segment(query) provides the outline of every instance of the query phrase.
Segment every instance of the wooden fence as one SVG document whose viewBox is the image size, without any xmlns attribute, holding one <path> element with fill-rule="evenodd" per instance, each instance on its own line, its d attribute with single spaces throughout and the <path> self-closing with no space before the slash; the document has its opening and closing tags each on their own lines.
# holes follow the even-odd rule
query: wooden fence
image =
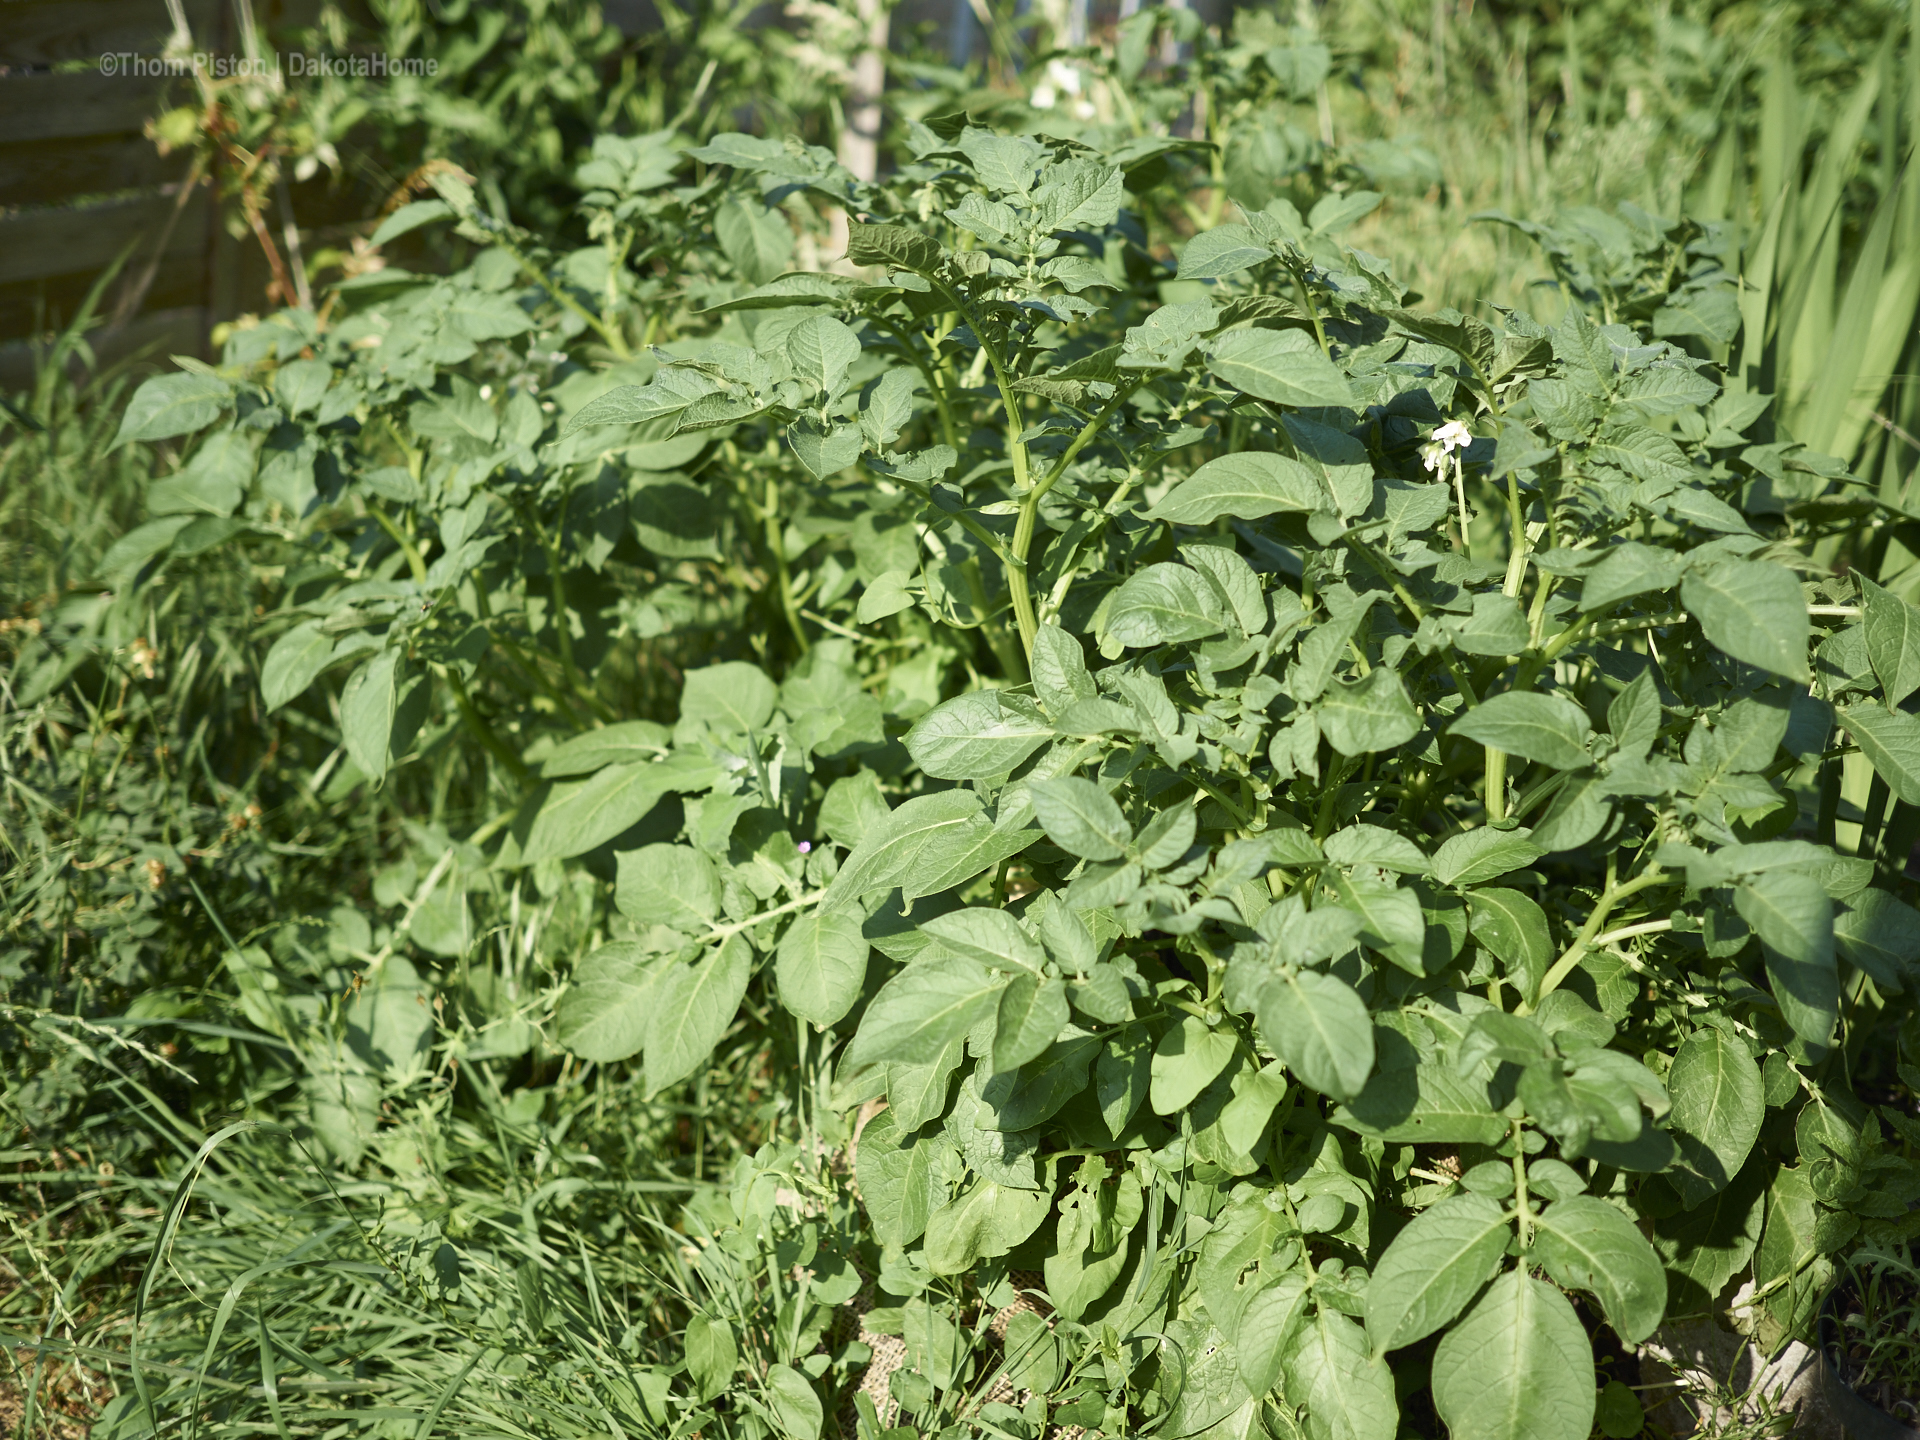
<svg viewBox="0 0 1920 1440">
<path fill-rule="evenodd" d="M 224 234 L 206 185 L 183 197 L 184 156 L 161 157 L 143 129 L 170 98 L 180 104 L 190 96 L 191 80 L 129 73 L 128 57 L 157 57 L 173 28 L 165 0 L 0 0 L 0 389 L 20 389 L 32 374 L 32 340 L 71 319 L 102 270 L 128 251 L 126 266 L 104 300 L 108 313 L 138 296 L 138 303 L 92 341 L 104 357 L 136 351 L 203 354 L 211 326 L 263 287 L 262 263 Z M 184 0 L 184 11 L 197 44 L 214 53 L 233 53 L 231 0 Z M 267 31 L 310 22 L 318 0 L 256 0 L 255 11 Z M 102 56 L 115 57 L 109 74 Z"/>
</svg>

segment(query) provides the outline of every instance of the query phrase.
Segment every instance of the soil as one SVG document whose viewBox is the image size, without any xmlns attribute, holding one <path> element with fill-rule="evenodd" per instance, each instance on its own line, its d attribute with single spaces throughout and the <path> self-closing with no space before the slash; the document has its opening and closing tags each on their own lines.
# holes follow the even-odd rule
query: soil
<svg viewBox="0 0 1920 1440">
<path fill-rule="evenodd" d="M 67 1373 L 72 1367 L 51 1368 L 42 1374 L 34 1425 L 31 1434 L 32 1440 L 86 1440 L 96 1408 L 86 1403 L 76 1376 Z M 28 1436 L 22 1425 L 26 1412 L 24 1382 L 32 1373 L 32 1353 L 19 1353 L 10 1357 L 12 1364 L 0 1360 L 0 1368 L 12 1373 L 0 1373 L 0 1436 Z M 102 1398 L 111 1393 L 102 1377 L 89 1375 L 95 1386 L 94 1394 Z"/>
</svg>

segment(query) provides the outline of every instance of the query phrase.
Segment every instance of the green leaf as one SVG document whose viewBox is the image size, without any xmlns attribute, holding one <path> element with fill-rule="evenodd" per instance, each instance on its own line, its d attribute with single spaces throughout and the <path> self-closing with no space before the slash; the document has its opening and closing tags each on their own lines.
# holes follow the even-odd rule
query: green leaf
<svg viewBox="0 0 1920 1440">
<path fill-rule="evenodd" d="M 1097 688 L 1088 670 L 1080 642 L 1056 625 L 1046 624 L 1039 627 L 1035 633 L 1031 668 L 1036 697 L 1057 720 L 1074 702 L 1097 699 Z"/>
<path fill-rule="evenodd" d="M 1468 898 L 1472 909 L 1470 933 L 1507 966 L 1507 979 L 1531 999 L 1555 958 L 1550 927 L 1544 910 L 1533 900 L 1521 892 L 1501 887 L 1489 887 L 1473 891 Z"/>
<path fill-rule="evenodd" d="M 657 1008 L 650 1025 L 645 1050 L 646 1091 L 649 1098 L 699 1069 L 708 1059 L 738 1011 L 751 974 L 751 949 L 742 936 L 736 934 L 690 966 L 673 964 L 661 978 L 654 992 Z"/>
<path fill-rule="evenodd" d="M 787 436 L 797 458 L 817 480 L 827 480 L 850 467 L 860 458 L 865 437 L 860 426 L 854 422 L 825 426 L 810 416 L 789 426 Z"/>
<path fill-rule="evenodd" d="M 927 1266 L 935 1275 L 962 1275 L 983 1259 L 1006 1255 L 1038 1229 L 1052 1209 L 1052 1197 L 1048 1192 L 1013 1187 L 984 1179 L 931 1215 L 926 1228 L 925 1255 Z"/>
<path fill-rule="evenodd" d="M 1920 686 L 1920 609 L 1862 575 L 1858 577 L 1863 599 L 1865 640 L 1869 659 L 1882 687 L 1884 703 L 1894 710 Z"/>
<path fill-rule="evenodd" d="M 787 333 L 785 348 L 797 378 L 814 391 L 835 397 L 844 389 L 848 370 L 860 358 L 860 345 L 856 333 L 844 323 L 827 314 L 811 312 Z"/>
<path fill-rule="evenodd" d="M 442 200 L 421 200 L 404 205 L 387 216 L 376 229 L 368 243 L 376 248 L 421 226 L 439 220 L 452 217 L 455 213 L 452 207 Z"/>
<path fill-rule="evenodd" d="M 1398 1428 L 1398 1411 L 1393 1378 L 1384 1362 L 1369 1353 L 1364 1332 L 1356 1322 L 1322 1307 L 1312 1322 L 1301 1327 L 1285 1360 L 1290 1379 L 1298 1377 L 1300 1398 L 1307 1408 L 1307 1428 L 1314 1440 L 1393 1440 Z"/>
<path fill-rule="evenodd" d="M 1357 407 L 1358 402 L 1345 375 L 1325 356 L 1312 334 L 1298 329 L 1274 330 L 1229 330 L 1213 342 L 1207 360 L 1208 370 L 1226 383 L 1257 398 L 1292 407 Z"/>
<path fill-rule="evenodd" d="M 548 752 L 540 762 L 540 774 L 548 779 L 587 774 L 609 765 L 661 758 L 669 753 L 668 732 L 665 727 L 649 721 L 625 721 L 578 734 Z M 706 788 L 700 784 L 692 784 L 687 789 Z"/>
<path fill-rule="evenodd" d="M 175 473 L 155 481 L 147 491 L 148 512 L 155 516 L 180 513 L 229 517 L 242 501 L 255 469 L 253 449 L 245 432 L 233 429 L 213 432 L 200 446 L 189 463 Z M 324 375 L 332 374 L 325 362 L 296 362 L 319 366 Z"/>
<path fill-rule="evenodd" d="M 1609 1380 L 1601 1389 L 1596 1408 L 1596 1424 L 1601 1434 L 1611 1440 L 1632 1440 L 1641 1435 L 1645 1427 L 1645 1410 L 1634 1390 L 1619 1380 Z"/>
<path fill-rule="evenodd" d="M 938 885 L 952 855 L 968 852 L 983 836 L 993 834 L 993 823 L 984 816 L 981 798 L 971 789 L 951 789 L 910 798 L 869 829 L 835 877 L 825 903 L 832 907 L 876 890 L 902 888 L 908 900 L 946 887 Z"/>
<path fill-rule="evenodd" d="M 687 672 L 681 703 L 681 719 L 703 721 L 723 732 L 744 733 L 765 727 L 773 712 L 778 693 L 775 684 L 757 666 L 735 660 Z"/>
<path fill-rule="evenodd" d="M 1132 839 L 1132 830 L 1113 798 L 1091 781 L 1075 776 L 1066 776 L 1033 782 L 1030 788 L 1035 812 L 1051 839 L 1069 853 L 1089 860 L 1100 861 L 1120 859 Z"/>
<path fill-rule="evenodd" d="M 1261 1286 L 1239 1306 L 1230 1339 L 1241 1376 L 1251 1393 L 1262 1396 L 1280 1384 L 1285 1357 L 1296 1341 L 1305 1315 L 1306 1279 L 1297 1272 L 1286 1273 Z"/>
<path fill-rule="evenodd" d="M 1335 875 L 1331 878 L 1341 908 L 1359 918 L 1361 941 L 1411 973 L 1424 975 L 1425 921 L 1417 893 L 1390 880 L 1378 880 L 1362 875 Z M 1334 927 L 1327 938 L 1340 940 L 1341 931 Z M 1294 934 L 1283 932 L 1282 943 L 1297 939 Z M 1322 938 L 1309 932 L 1298 936 L 1301 940 Z"/>
<path fill-rule="evenodd" d="M 1095 1097 L 1110 1134 L 1117 1139 L 1125 1130 L 1142 1103 L 1149 1097 L 1152 1075 L 1153 1049 L 1149 1035 L 1140 1028 L 1129 1028 L 1107 1039 L 1095 1063 Z"/>
<path fill-rule="evenodd" d="M 1579 770 L 1590 763 L 1585 746 L 1592 729 L 1583 710 L 1561 696 L 1521 691 L 1510 691 L 1489 697 L 1452 724 L 1450 734 L 1559 770 Z"/>
<path fill-rule="evenodd" d="M 850 228 L 847 257 L 851 264 L 862 267 L 881 265 L 895 266 L 929 276 L 938 270 L 944 254 L 943 247 L 932 238 L 904 227 L 855 223 Z"/>
<path fill-rule="evenodd" d="M 1358 1096 L 1332 1114 L 1333 1122 L 1364 1135 L 1399 1143 L 1498 1144 L 1508 1131 L 1508 1122 L 1489 1102 L 1486 1084 L 1467 1080 L 1435 1061 L 1376 1072 Z"/>
<path fill-rule="evenodd" d="M 1186 1015 L 1160 1038 L 1150 1061 L 1150 1099 L 1153 1110 L 1160 1115 L 1176 1115 L 1191 1104 L 1231 1061 L 1238 1045 L 1230 1027 L 1212 1028 L 1196 1016 Z"/>
<path fill-rule="evenodd" d="M 349 757 L 370 779 L 379 780 L 406 752 L 426 715 L 429 688 L 426 676 L 415 671 L 399 648 L 384 649 L 354 672 L 343 689 L 340 705 L 343 741 Z"/>
<path fill-rule="evenodd" d="M 270 649 L 262 665 L 261 678 L 262 697 L 269 712 L 279 708 L 304 692 L 333 656 L 335 637 L 322 631 L 318 621 L 308 621 L 294 627 L 283 634 Z"/>
<path fill-rule="evenodd" d="M 1218 1122 L 1223 1137 L 1234 1151 L 1241 1154 L 1251 1154 L 1265 1132 L 1274 1111 L 1285 1097 L 1286 1087 L 1282 1065 L 1276 1062 L 1246 1078 L 1241 1088 L 1221 1111 Z"/>
<path fill-rule="evenodd" d="M 1028 972 L 1017 973 L 999 994 L 991 1060 L 993 1074 L 1005 1074 L 1033 1062 L 1051 1046 L 1070 1019 L 1069 1008 L 1061 981 Z"/>
<path fill-rule="evenodd" d="M 1659 735 L 1662 711 L 1658 690 L 1650 669 L 1645 669 L 1611 701 L 1608 712 L 1608 724 L 1619 753 L 1636 758 L 1644 758 Z"/>
<path fill-rule="evenodd" d="M 676 415 L 688 409 L 703 391 L 695 389 L 681 390 L 666 384 L 656 383 L 643 386 L 636 385 L 620 386 L 592 400 L 568 419 L 561 434 L 568 435 L 581 428 L 604 425 L 638 425 Z M 662 374 L 678 376 L 684 372 L 669 371 Z"/>
<path fill-rule="evenodd" d="M 1025 970 L 1037 975 L 1044 971 L 1046 956 L 1041 947 L 1009 911 L 974 905 L 933 916 L 921 923 L 921 932 L 949 951 L 1001 970 Z"/>
<path fill-rule="evenodd" d="M 162 439 L 195 431 L 213 423 L 232 400 L 232 387 L 217 377 L 190 372 L 157 376 L 143 383 L 128 403 L 110 450 L 131 442 Z"/>
<path fill-rule="evenodd" d="M 886 1094 L 893 1114 L 904 1131 L 911 1132 L 942 1114 L 948 1107 L 951 1075 L 964 1055 L 965 1039 L 959 1036 L 924 1063 L 891 1062 L 885 1065 Z"/>
<path fill-rule="evenodd" d="M 771 281 L 785 268 L 793 253 L 793 233 L 783 214 L 764 205 L 745 204 L 731 199 L 714 212 L 714 231 L 723 252 L 745 279 L 757 286 Z"/>
<path fill-rule="evenodd" d="M 1372 1026 L 1364 1004 L 1350 986 L 1340 979 L 1310 969 L 1270 981 L 1260 992 L 1258 1008 L 1259 1028 L 1288 1068 L 1304 1084 L 1338 1100 L 1350 1100 L 1362 1091 L 1372 1070 L 1375 1054 Z"/>
<path fill-rule="evenodd" d="M 1920 717 L 1901 711 L 1890 711 L 1872 701 L 1842 709 L 1838 713 L 1839 722 L 1856 741 L 1878 775 L 1885 780 L 1895 796 L 1906 804 L 1920 804 Z"/>
<path fill-rule="evenodd" d="M 1840 954 L 1871 977 L 1882 992 L 1899 993 L 1914 983 L 1916 962 L 1920 962 L 1920 912 L 1885 891 L 1870 888 L 1851 898 L 1834 919 L 1834 938 Z"/>
<path fill-rule="evenodd" d="M 567 857 L 582 854 L 620 835 L 649 813 L 666 793 L 705 789 L 719 777 L 716 768 L 697 760 L 690 764 L 643 761 L 605 767 L 583 780 L 555 784 L 540 808 L 522 846 L 521 862 L 529 865 L 551 857 Z"/>
<path fill-rule="evenodd" d="M 1377 1264 L 1366 1294 L 1366 1328 L 1376 1356 L 1419 1340 L 1454 1320 L 1496 1272 L 1513 1232 L 1502 1205 L 1482 1195 L 1462 1194 L 1445 1198 L 1419 1214 L 1394 1239 Z"/>
<path fill-rule="evenodd" d="M 906 588 L 912 578 L 906 571 L 897 569 L 884 572 L 867 585 L 862 592 L 856 611 L 856 623 L 867 625 L 911 607 L 914 603 L 913 595 Z"/>
<path fill-rule="evenodd" d="M 1449 838 L 1433 856 L 1433 877 L 1443 884 L 1465 887 L 1477 884 L 1528 864 L 1546 852 L 1532 841 L 1530 829 L 1503 831 L 1483 827 Z"/>
<path fill-rule="evenodd" d="M 1767 1177 L 1773 1167 L 1757 1161 L 1741 1172 L 1729 1186 L 1694 1206 L 1654 1220 L 1652 1240 L 1669 1273 L 1669 1285 L 1675 1308 L 1704 1308 L 1723 1292 L 1728 1281 L 1747 1267 L 1761 1234 Z"/>
<path fill-rule="evenodd" d="M 561 1046 L 583 1059 L 603 1063 L 626 1059 L 643 1049 L 654 1010 L 652 997 L 658 979 L 672 961 L 669 957 L 652 956 L 634 942 L 616 942 L 600 947 L 579 962 L 555 1010 L 555 1033 Z"/>
<path fill-rule="evenodd" d="M 1272 259 L 1273 251 L 1244 224 L 1230 222 L 1199 233 L 1188 241 L 1181 254 L 1177 274 L 1181 280 L 1216 279 L 1238 273 Z"/>
<path fill-rule="evenodd" d="M 823 1407 L 814 1387 L 804 1375 L 786 1364 L 769 1366 L 766 1376 L 766 1390 L 769 1405 L 782 1440 L 818 1440 L 823 1420 Z"/>
<path fill-rule="evenodd" d="M 1771 871 L 1761 883 L 1739 885 L 1735 890 L 1736 909 L 1760 939 L 1774 996 L 1794 1033 L 1816 1053 L 1823 1053 L 1832 1040 L 1839 999 L 1839 977 L 1835 957 L 1833 902 L 1817 878 L 1794 871 Z"/>
<path fill-rule="evenodd" d="M 1731 658 L 1803 683 L 1810 679 L 1807 651 L 1811 627 L 1799 580 L 1785 565 L 1747 560 L 1724 560 L 1689 571 L 1680 583 L 1683 608 L 1699 622 L 1708 640 Z"/>
<path fill-rule="evenodd" d="M 780 941 L 776 954 L 776 976 L 781 1003 L 792 1013 L 821 1027 L 833 1025 L 848 1013 L 861 994 L 868 963 L 869 947 L 859 917 L 847 912 L 814 912 L 797 919 Z"/>
<path fill-rule="evenodd" d="M 892 977 L 871 1000 L 843 1062 L 850 1069 L 882 1060 L 924 1065 L 935 1059 L 949 1043 L 964 1039 L 991 1006 L 1005 981 L 971 958 L 950 955 L 913 964 Z"/>
<path fill-rule="evenodd" d="M 1823 1244 L 1823 1208 L 1817 1201 L 1811 1164 L 1778 1168 L 1767 1191 L 1765 1225 L 1752 1262 L 1754 1283 L 1769 1293 L 1766 1305 L 1783 1329 L 1794 1329 L 1810 1320 L 1830 1284 L 1830 1272 L 1822 1260 L 1822 1252 L 1835 1247 L 1832 1241 Z"/>
<path fill-rule="evenodd" d="M 1367 865 L 1409 874 L 1427 874 L 1433 863 L 1411 839 L 1383 827 L 1360 822 L 1336 831 L 1325 840 L 1324 857 L 1332 863 L 1342 865 Z M 1304 832 L 1282 831 L 1277 835 L 1291 842 L 1306 838 Z"/>
<path fill-rule="evenodd" d="M 942 779 L 989 779 L 1009 773 L 1054 736 L 1053 728 L 1031 701 L 1003 690 L 978 690 L 948 700 L 927 713 L 908 732 L 905 742 L 909 753 L 928 775 Z"/>
<path fill-rule="evenodd" d="M 1207 525 L 1224 515 L 1242 519 L 1254 519 L 1277 513 L 1309 513 L 1333 508 L 1333 497 L 1310 469 L 1296 459 L 1275 453 L 1248 451 L 1222 456 L 1207 462 L 1173 487 L 1147 512 L 1148 518 L 1183 525 Z"/>
<path fill-rule="evenodd" d="M 1130 576 L 1111 597 L 1104 634 L 1116 643 L 1137 649 L 1204 638 L 1226 629 L 1226 608 L 1223 599 L 1204 577 L 1188 567 L 1173 563 L 1149 565 Z"/>
<path fill-rule="evenodd" d="M 711 859 L 690 845 L 657 843 L 616 854 L 615 904 L 621 913 L 638 926 L 663 925 L 695 934 L 707 929 L 720 909 L 720 883 Z"/>
<path fill-rule="evenodd" d="M 945 1192 L 939 1163 L 943 1140 L 902 1131 L 892 1108 L 870 1120 L 859 1137 L 854 1166 L 860 1194 L 876 1237 L 885 1245 L 909 1245 L 924 1233 L 929 1216 Z"/>
<path fill-rule="evenodd" d="M 1432 1361 L 1432 1393 L 1435 1406 L 1452 1435 L 1483 1440 L 1585 1440 L 1591 1431 L 1596 1393 L 1591 1342 L 1570 1303 L 1558 1290 L 1515 1269 L 1496 1279 L 1470 1313 L 1441 1339 Z"/>
<path fill-rule="evenodd" d="M 1390 750 L 1413 739 L 1422 730 L 1421 722 L 1400 676 L 1382 665 L 1356 683 L 1335 683 L 1321 699 L 1316 712 L 1322 732 L 1336 752 L 1348 757 Z"/>
<path fill-rule="evenodd" d="M 1588 1291 L 1599 1300 L 1609 1322 L 1626 1345 L 1638 1345 L 1654 1333 L 1664 1314 L 1668 1286 L 1660 1260 L 1649 1241 L 1621 1209 L 1597 1197 L 1578 1195 L 1555 1201 L 1537 1220 L 1535 1253 L 1553 1279 L 1563 1287 Z"/>
<path fill-rule="evenodd" d="M 1666 1080 L 1671 1099 L 1670 1125 L 1681 1141 L 1681 1164 L 1669 1177 L 1689 1209 L 1725 1187 L 1741 1169 L 1757 1137 L 1765 1109 L 1761 1074 L 1743 1045 L 1715 1028 L 1699 1029 L 1680 1046 Z"/>
<path fill-rule="evenodd" d="M 724 1319 L 697 1311 L 687 1322 L 683 1339 L 687 1368 L 702 1401 L 710 1401 L 724 1391 L 731 1382 L 738 1364 L 738 1349 L 731 1328 Z"/>
</svg>

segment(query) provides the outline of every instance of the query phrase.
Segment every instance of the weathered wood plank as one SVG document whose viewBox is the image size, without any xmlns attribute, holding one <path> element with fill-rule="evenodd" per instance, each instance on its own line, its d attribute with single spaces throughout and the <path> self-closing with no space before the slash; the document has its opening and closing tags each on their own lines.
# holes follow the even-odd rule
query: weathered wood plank
<svg viewBox="0 0 1920 1440">
<path fill-rule="evenodd" d="M 156 0 L 0 0 L 0 65 L 12 68 L 43 67 L 76 60 L 93 60 L 102 55 L 158 54 L 172 33 L 167 7 Z M 232 27 L 231 11 L 219 0 L 183 0 L 185 15 L 197 49 L 211 50 L 229 41 Z M 270 36 L 316 24 L 321 0 L 260 0 L 254 7 L 257 21 Z"/>
<path fill-rule="evenodd" d="M 11 68 L 51 66 L 59 62 L 94 59 L 102 55 L 124 53 L 157 54 L 172 30 L 166 6 L 147 0 L 0 0 L 0 64 Z M 216 21 L 217 0 L 185 0 L 186 15 L 195 35 L 207 35 Z"/>
<path fill-rule="evenodd" d="M 141 136 L 100 136 L 76 139 L 0 145 L 0 206 L 53 205 L 81 195 L 105 195 L 134 190 L 151 190 L 182 179 L 187 169 L 187 157 L 182 154 L 161 158 L 152 142 Z"/>
<path fill-rule="evenodd" d="M 100 368 L 128 358 L 151 361 L 155 368 L 170 368 L 166 358 L 175 354 L 201 355 L 203 359 L 210 320 L 204 308 L 188 306 L 156 311 L 138 316 L 116 333 L 97 328 L 88 337 Z M 0 392 L 15 393 L 31 389 L 40 352 L 24 341 L 0 345 Z"/>
<path fill-rule="evenodd" d="M 140 134 L 146 120 L 159 111 L 164 81 L 87 73 L 0 75 L 0 138 L 13 143 L 115 134 Z M 185 98 L 187 81 L 180 81 L 180 95 Z"/>
<path fill-rule="evenodd" d="M 172 197 L 154 196 L 81 208 L 32 211 L 0 220 L 0 284 L 96 271 L 111 262 L 132 239 L 142 242 L 135 259 L 151 254 L 175 206 Z M 193 198 L 167 238 L 164 253 L 169 257 L 203 252 L 206 243 L 208 214 L 203 194 Z"/>
</svg>

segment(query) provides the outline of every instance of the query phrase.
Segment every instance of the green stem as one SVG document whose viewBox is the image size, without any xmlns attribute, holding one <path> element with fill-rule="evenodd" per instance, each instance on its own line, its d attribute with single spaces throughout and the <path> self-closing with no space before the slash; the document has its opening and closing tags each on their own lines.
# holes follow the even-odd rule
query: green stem
<svg viewBox="0 0 1920 1440">
<path fill-rule="evenodd" d="M 423 557 L 412 541 L 385 512 L 378 504 L 368 503 L 368 512 L 397 545 L 401 548 L 415 582 L 424 585 L 426 581 L 426 569 Z"/>
<path fill-rule="evenodd" d="M 1533 1001 L 1520 1007 L 1520 1014 L 1534 1008 L 1559 986 L 1592 948 L 1613 908 L 1622 900 L 1667 879 L 1667 873 L 1656 864 L 1634 879 L 1618 884 L 1608 884 L 1577 938 L 1546 974 Z"/>
<path fill-rule="evenodd" d="M 575 660 L 568 617 L 569 613 L 557 527 L 552 532 L 541 526 L 529 507 L 523 513 L 547 556 L 550 574 L 550 592 L 556 641 L 563 672 L 572 691 L 603 719 L 611 719 L 611 715 L 593 694 Z M 563 494 L 561 515 L 567 502 Z"/>
<path fill-rule="evenodd" d="M 797 898 L 773 909 L 725 926 L 714 927 L 698 938 L 704 942 L 723 940 L 767 921 L 819 903 L 829 892 L 824 888 Z"/>
<path fill-rule="evenodd" d="M 885 328 L 897 338 L 926 381 L 940 420 L 942 438 L 949 447 L 958 450 L 957 433 L 949 399 L 931 362 L 912 341 L 908 332 L 893 320 L 885 317 L 874 317 L 875 322 Z"/>
<path fill-rule="evenodd" d="M 543 288 L 551 298 L 597 332 L 618 358 L 627 360 L 632 355 L 623 334 L 580 304 L 561 287 L 554 283 L 544 270 L 502 233 L 496 233 L 497 241 L 516 261 L 524 273 Z"/>
<path fill-rule="evenodd" d="M 1304 271 L 1300 269 L 1292 269 L 1291 271 L 1300 300 L 1310 319 L 1314 333 L 1324 356 L 1331 360 L 1330 346 L 1326 336 L 1318 309 L 1313 300 L 1305 282 Z"/>
<path fill-rule="evenodd" d="M 1513 1168 L 1515 1180 L 1515 1204 L 1520 1248 L 1524 1250 L 1531 1245 L 1532 1220 L 1525 1157 L 1523 1121 L 1515 1120 L 1512 1135 L 1515 1152 L 1513 1159 Z"/>
<path fill-rule="evenodd" d="M 463 721 L 487 751 L 491 754 L 518 780 L 524 783 L 531 778 L 529 769 L 517 754 L 479 713 L 461 676 L 453 666 L 447 666 L 444 673 Z"/>
<path fill-rule="evenodd" d="M 1023 497 L 1010 550 L 1006 558 L 1010 591 L 1024 649 L 1030 659 L 1037 627 L 1037 619 L 1032 604 L 1027 567 L 1027 556 L 1036 523 L 1039 502 L 1061 478 L 1071 464 L 1142 381 L 1143 377 L 1119 387 L 1103 407 L 1079 432 L 1042 480 L 1027 490 Z M 1016 464 L 1017 477 L 1024 466 Z M 1024 462 L 1024 446 L 1020 456 Z"/>
<path fill-rule="evenodd" d="M 793 592 L 779 521 L 779 499 L 777 473 L 769 472 L 763 516 L 766 544 L 773 560 L 783 613 L 802 655 L 806 655 L 810 649 Z"/>
</svg>

